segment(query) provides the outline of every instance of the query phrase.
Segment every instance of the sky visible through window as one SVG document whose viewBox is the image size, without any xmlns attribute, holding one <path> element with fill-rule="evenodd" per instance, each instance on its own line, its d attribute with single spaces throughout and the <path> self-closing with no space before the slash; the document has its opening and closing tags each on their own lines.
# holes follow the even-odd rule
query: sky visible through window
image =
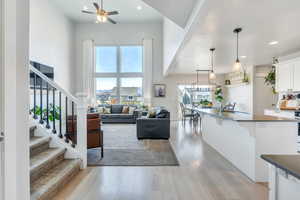
<svg viewBox="0 0 300 200">
<path fill-rule="evenodd" d="M 95 48 L 96 60 L 95 58 L 96 72 L 99 76 L 106 73 L 105 77 L 98 77 L 96 73 L 96 90 L 97 98 L 100 102 L 105 103 L 115 103 L 116 98 L 119 102 L 126 103 L 136 103 L 142 101 L 143 89 L 143 50 L 142 46 L 99 46 Z"/>
<path fill-rule="evenodd" d="M 117 86 L 117 79 L 115 78 L 97 78 L 96 81 L 96 89 L 99 90 L 103 91 L 104 90 L 111 90 L 115 87 Z"/>
<path fill-rule="evenodd" d="M 142 47 L 140 46 L 122 46 L 121 49 L 121 72 L 142 72 Z"/>
<path fill-rule="evenodd" d="M 142 47 L 140 46 L 121 46 L 120 48 L 121 60 L 121 72 L 142 72 L 143 70 L 143 62 Z M 103 46 L 99 47 L 96 47 L 96 72 L 101 73 L 108 73 L 117 72 L 117 47 L 113 46 Z"/>
<path fill-rule="evenodd" d="M 117 72 L 117 47 L 96 47 L 96 72 L 103 73 Z"/>
</svg>

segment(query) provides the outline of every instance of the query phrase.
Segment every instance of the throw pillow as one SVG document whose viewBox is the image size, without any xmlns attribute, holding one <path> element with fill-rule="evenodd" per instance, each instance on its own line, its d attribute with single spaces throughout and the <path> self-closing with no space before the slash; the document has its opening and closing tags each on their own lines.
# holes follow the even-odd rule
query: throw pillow
<svg viewBox="0 0 300 200">
<path fill-rule="evenodd" d="M 159 113 L 157 113 L 156 118 L 167 118 L 169 114 L 167 110 L 162 109 L 162 110 L 159 111 Z"/>
<path fill-rule="evenodd" d="M 133 114 L 133 112 L 137 109 L 134 107 L 130 106 L 129 109 L 129 114 Z"/>
<path fill-rule="evenodd" d="M 111 114 L 111 108 L 104 108 L 104 114 Z"/>
<path fill-rule="evenodd" d="M 155 111 L 151 110 L 153 111 L 149 111 L 147 117 L 150 118 L 155 118 L 156 116 L 156 111 L 154 110 Z"/>
<path fill-rule="evenodd" d="M 122 113 L 124 114 L 128 114 L 129 112 L 129 106 L 123 106 Z"/>
<path fill-rule="evenodd" d="M 98 107 L 97 110 L 98 113 L 103 114 L 104 112 L 104 107 Z"/>
</svg>

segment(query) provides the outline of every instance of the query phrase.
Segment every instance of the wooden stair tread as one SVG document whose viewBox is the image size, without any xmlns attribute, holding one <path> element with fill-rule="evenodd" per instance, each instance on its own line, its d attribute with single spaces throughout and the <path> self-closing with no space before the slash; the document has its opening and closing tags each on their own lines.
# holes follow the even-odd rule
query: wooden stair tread
<svg viewBox="0 0 300 200">
<path fill-rule="evenodd" d="M 30 149 L 40 146 L 40 145 L 48 142 L 52 139 L 50 138 L 52 137 L 48 136 L 43 137 L 35 136 L 31 138 L 30 141 Z"/>
<path fill-rule="evenodd" d="M 46 199 L 52 196 L 68 182 L 74 176 L 76 171 L 78 170 L 79 172 L 81 161 L 78 159 L 69 159 L 71 160 L 65 159 L 67 160 L 64 160 L 59 164 L 47 172 L 45 173 L 31 184 L 31 199 L 33 200 L 42 199 Z"/>
<path fill-rule="evenodd" d="M 44 164 L 54 159 L 60 155 L 64 154 L 66 151 L 66 149 L 62 148 L 50 148 L 30 158 L 30 172 L 31 172 L 38 169 L 39 168 Z"/>
</svg>

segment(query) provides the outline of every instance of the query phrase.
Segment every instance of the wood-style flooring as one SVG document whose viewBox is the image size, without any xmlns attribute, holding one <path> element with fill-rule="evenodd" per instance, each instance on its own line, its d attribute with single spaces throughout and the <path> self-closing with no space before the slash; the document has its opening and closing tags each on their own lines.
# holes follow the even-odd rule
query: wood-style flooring
<svg viewBox="0 0 300 200">
<path fill-rule="evenodd" d="M 174 150 L 180 163 L 180 167 L 99 167 L 89 168 L 83 171 L 66 187 L 58 194 L 55 200 L 152 200 L 268 200 L 268 190 L 266 186 L 254 183 L 245 176 L 213 149 L 202 141 L 201 136 L 192 125 L 188 122 L 184 124 L 180 121 L 178 122 L 172 122 L 171 141 Z"/>
</svg>

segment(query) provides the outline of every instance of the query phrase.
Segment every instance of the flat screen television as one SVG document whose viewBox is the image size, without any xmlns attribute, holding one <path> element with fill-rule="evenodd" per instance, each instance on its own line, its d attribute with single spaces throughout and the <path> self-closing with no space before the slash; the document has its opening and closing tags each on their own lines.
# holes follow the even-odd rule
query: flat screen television
<svg viewBox="0 0 300 200">
<path fill-rule="evenodd" d="M 42 73 L 49 78 L 49 79 L 54 80 L 54 68 L 50 66 L 39 63 L 38 62 L 30 61 L 30 63 L 33 67 L 37 69 Z M 33 88 L 34 84 L 34 75 L 36 75 L 32 72 L 30 72 L 30 87 Z M 42 80 L 37 75 L 36 86 L 36 87 L 40 87 L 41 85 Z M 46 88 L 46 85 L 44 81 L 43 82 L 43 88 Z"/>
</svg>

